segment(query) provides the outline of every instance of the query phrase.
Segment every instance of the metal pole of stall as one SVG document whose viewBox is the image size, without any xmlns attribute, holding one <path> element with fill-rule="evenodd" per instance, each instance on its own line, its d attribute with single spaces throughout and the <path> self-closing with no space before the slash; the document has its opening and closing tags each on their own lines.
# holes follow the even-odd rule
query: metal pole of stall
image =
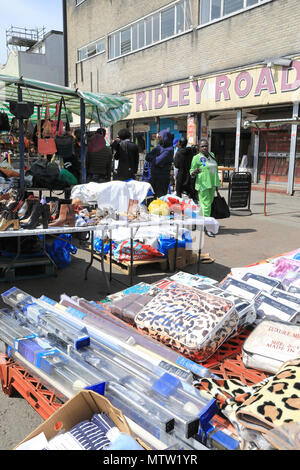
<svg viewBox="0 0 300 470">
<path fill-rule="evenodd" d="M 253 177 L 254 183 L 258 184 L 258 171 L 259 153 L 260 136 L 259 132 L 255 132 L 254 137 L 254 150 L 253 169 L 254 175 Z"/>
<path fill-rule="evenodd" d="M 24 124 L 23 119 L 19 119 L 19 142 L 20 162 L 20 187 L 23 191 L 25 187 L 24 170 L 24 166 L 25 162 L 24 155 L 25 151 L 24 140 Z M 22 90 L 20 84 L 18 87 L 18 101 L 21 102 L 22 100 Z"/>
<path fill-rule="evenodd" d="M 297 143 L 298 125 L 294 123 L 291 127 L 291 134 L 290 151 L 289 168 L 288 173 L 288 177 L 287 194 L 292 195 L 294 194 L 295 172 L 296 155 L 297 147 Z M 299 102 L 297 102 L 293 104 L 293 116 L 294 118 L 298 118 L 299 110 Z"/>
<path fill-rule="evenodd" d="M 86 157 L 86 144 L 85 123 L 86 117 L 85 108 L 85 104 L 84 99 L 80 98 L 80 105 L 81 131 L 81 183 L 84 184 L 86 183 L 86 167 L 85 163 Z"/>
<path fill-rule="evenodd" d="M 266 205 L 267 187 L 267 181 L 268 163 L 268 154 L 269 146 L 268 131 L 267 131 L 264 137 L 265 137 L 266 147 L 265 167 L 265 175 L 264 194 L 264 216 L 266 216 L 267 215 L 266 210 Z"/>
</svg>

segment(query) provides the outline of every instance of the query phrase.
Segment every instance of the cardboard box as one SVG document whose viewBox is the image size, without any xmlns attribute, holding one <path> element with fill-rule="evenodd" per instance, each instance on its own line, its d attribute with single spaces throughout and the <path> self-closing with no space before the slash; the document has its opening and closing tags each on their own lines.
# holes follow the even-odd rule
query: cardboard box
<svg viewBox="0 0 300 470">
<path fill-rule="evenodd" d="M 104 412 L 110 416 L 120 431 L 128 434 L 134 437 L 126 420 L 126 419 L 121 411 L 113 406 L 107 398 L 92 391 L 83 390 L 70 399 L 50 417 L 23 440 L 17 447 L 41 433 L 44 433 L 48 441 L 56 436 L 62 430 L 67 431 L 80 422 L 91 418 L 96 413 Z M 147 447 L 138 439 L 137 440 L 143 447 Z"/>
<path fill-rule="evenodd" d="M 176 269 L 184 268 L 185 267 L 189 265 L 194 264 L 196 263 L 198 258 L 197 253 L 196 253 L 191 250 L 187 250 L 183 247 L 179 247 L 178 249 L 177 247 Z M 174 270 L 174 262 L 175 248 L 173 248 L 168 251 L 168 255 L 169 269 L 172 273 Z"/>
</svg>

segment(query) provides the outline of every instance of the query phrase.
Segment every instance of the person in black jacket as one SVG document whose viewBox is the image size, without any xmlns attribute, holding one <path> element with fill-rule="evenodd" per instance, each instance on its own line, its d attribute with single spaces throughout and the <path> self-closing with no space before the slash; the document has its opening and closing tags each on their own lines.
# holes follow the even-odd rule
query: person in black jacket
<svg viewBox="0 0 300 470">
<path fill-rule="evenodd" d="M 166 130 L 162 130 L 158 136 L 158 144 L 151 152 L 146 155 L 146 159 L 150 164 L 150 175 L 151 173 L 150 183 L 153 189 L 156 199 L 167 194 L 169 189 L 170 179 L 170 173 L 173 160 L 174 151 L 173 146 L 173 137 L 171 133 Z"/>
<path fill-rule="evenodd" d="M 192 183 L 190 174 L 190 170 L 191 164 L 193 157 L 193 153 L 191 147 L 187 147 L 187 139 L 182 137 L 179 141 L 174 163 L 175 166 L 178 170 L 176 178 L 176 195 L 181 198 L 184 191 L 187 194 L 189 198 L 193 198 L 193 194 Z"/>
<path fill-rule="evenodd" d="M 116 179 L 121 181 L 125 181 L 131 179 L 135 179 L 136 174 L 138 170 L 139 160 L 139 153 L 138 146 L 134 143 L 130 141 L 131 137 L 131 132 L 127 129 L 121 129 L 118 133 L 118 137 L 112 144 L 112 148 L 115 152 L 114 158 L 119 162 Z"/>
</svg>

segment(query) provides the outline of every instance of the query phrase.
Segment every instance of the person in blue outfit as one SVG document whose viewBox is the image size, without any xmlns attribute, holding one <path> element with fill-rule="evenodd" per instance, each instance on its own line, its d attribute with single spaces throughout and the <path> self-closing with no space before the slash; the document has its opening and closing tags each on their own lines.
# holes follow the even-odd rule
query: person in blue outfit
<svg viewBox="0 0 300 470">
<path fill-rule="evenodd" d="M 167 130 L 162 130 L 158 135 L 158 144 L 146 156 L 146 160 L 150 165 L 150 172 L 151 176 L 150 183 L 153 189 L 156 199 L 169 193 L 168 192 L 170 181 L 170 174 L 173 161 L 174 150 L 173 147 L 173 137 L 171 133 Z"/>
</svg>

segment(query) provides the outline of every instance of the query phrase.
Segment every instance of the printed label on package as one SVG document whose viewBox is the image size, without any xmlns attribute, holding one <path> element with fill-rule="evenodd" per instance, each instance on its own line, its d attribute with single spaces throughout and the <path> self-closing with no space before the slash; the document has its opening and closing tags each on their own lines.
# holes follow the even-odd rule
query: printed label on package
<svg viewBox="0 0 300 470">
<path fill-rule="evenodd" d="M 237 296 L 249 301 L 253 300 L 261 291 L 261 290 L 255 287 L 250 285 L 243 281 L 240 281 L 236 279 L 232 278 L 228 278 L 224 280 L 224 281 L 221 285 L 222 289 L 223 289 Z"/>
<path fill-rule="evenodd" d="M 269 317 L 274 317 L 284 321 L 290 321 L 296 316 L 298 312 L 294 309 L 284 304 L 277 301 L 271 297 L 264 294 L 260 294 L 255 301 L 255 306 L 256 312 L 258 317 L 262 318 Z"/>
<path fill-rule="evenodd" d="M 286 292 L 278 289 L 275 289 L 272 293 L 272 297 L 281 302 L 293 308 L 294 308 L 300 312 L 300 298 L 297 297 L 291 293 Z"/>
<path fill-rule="evenodd" d="M 242 280 L 249 283 L 253 286 L 256 287 L 261 290 L 268 292 L 272 291 L 272 290 L 280 285 L 280 283 L 278 280 L 267 278 L 267 277 L 252 273 L 247 273 L 243 276 Z"/>
</svg>

